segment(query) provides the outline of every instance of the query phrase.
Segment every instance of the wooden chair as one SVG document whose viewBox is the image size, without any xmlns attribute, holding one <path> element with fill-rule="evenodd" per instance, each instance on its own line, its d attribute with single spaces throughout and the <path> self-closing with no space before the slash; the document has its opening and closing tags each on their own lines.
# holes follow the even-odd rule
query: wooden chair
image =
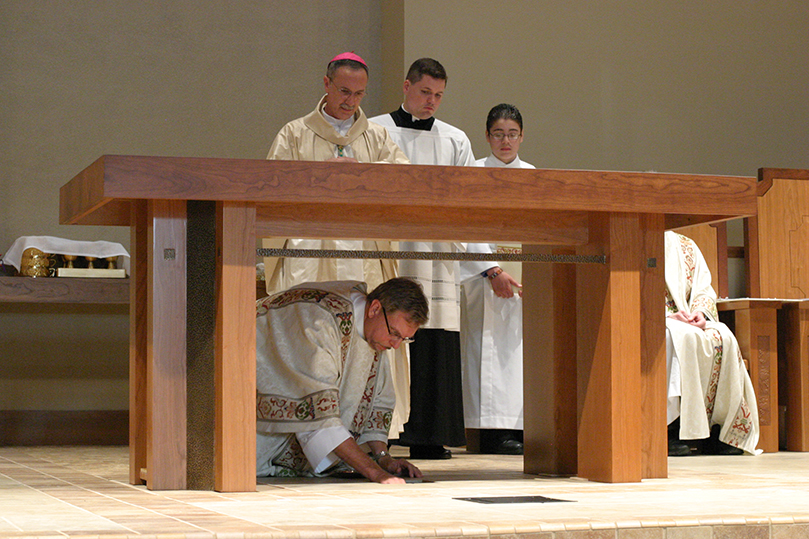
<svg viewBox="0 0 809 539">
<path fill-rule="evenodd" d="M 762 434 L 759 447 L 767 451 L 777 451 L 779 444 L 779 408 L 784 411 L 785 436 L 781 438 L 781 445 L 792 451 L 809 451 L 809 180 L 809 169 L 759 169 L 759 193 L 757 215 L 744 219 L 745 300 L 729 300 L 719 305 L 721 311 L 734 313 L 734 329 L 745 357 L 750 359 L 750 370 L 758 401 Z M 735 249 L 727 247 L 727 235 L 723 225 L 700 225 L 677 231 L 694 238 L 704 253 L 717 253 L 711 271 L 716 273 L 714 285 L 721 298 L 728 295 L 728 258 L 735 256 Z"/>
</svg>

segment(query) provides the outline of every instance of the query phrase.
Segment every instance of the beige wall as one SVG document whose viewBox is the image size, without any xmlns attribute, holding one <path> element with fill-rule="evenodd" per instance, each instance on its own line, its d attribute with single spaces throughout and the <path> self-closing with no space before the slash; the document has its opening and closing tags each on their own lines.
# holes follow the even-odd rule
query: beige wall
<svg viewBox="0 0 809 539">
<path fill-rule="evenodd" d="M 329 58 L 350 49 L 365 57 L 372 67 L 367 105 L 377 110 L 380 93 L 380 9 L 376 1 L 307 0 L 303 3 L 281 1 L 75 0 L 1 0 L 0 5 L 0 169 L 0 253 L 21 235 L 52 235 L 75 239 L 101 239 L 129 244 L 128 229 L 58 225 L 58 188 L 102 154 L 124 154 L 264 158 L 275 134 L 285 122 L 309 112 L 323 93 L 322 78 Z M 128 318 L 124 309 L 83 310 L 61 307 L 35 308 L 0 303 L 0 409 L 119 409 L 127 407 Z"/>
<path fill-rule="evenodd" d="M 759 166 L 809 168 L 809 69 L 809 13 L 802 2 L 715 1 L 611 2 L 504 1 L 496 2 L 399 0 L 363 1 L 241 1 L 1 0 L 0 9 L 0 149 L 0 252 L 20 235 L 48 234 L 75 239 L 104 239 L 129 244 L 126 229 L 60 226 L 58 220 L 58 187 L 104 153 L 262 158 L 281 124 L 308 112 L 321 94 L 324 63 L 335 53 L 349 48 L 371 63 L 371 83 L 364 107 L 369 114 L 385 113 L 399 104 L 403 70 L 418 56 L 433 56 L 445 64 L 451 79 L 439 117 L 467 131 L 479 158 L 485 156 L 484 121 L 488 108 L 501 101 L 513 102 L 523 111 L 527 133 L 521 156 L 539 167 L 613 169 L 752 175 Z M 126 404 L 126 315 L 121 312 L 59 314 L 0 305 L 0 409 L 21 408 L 73 409 Z M 45 342 L 48 346 L 28 352 L 31 342 Z"/>
<path fill-rule="evenodd" d="M 710 1 L 695 0 L 651 2 L 638 0 L 582 2 L 515 0 L 489 2 L 405 0 L 405 55 L 408 63 L 420 56 L 432 56 L 444 64 L 451 80 L 437 116 L 467 131 L 478 157 L 486 156 L 485 117 L 490 107 L 502 101 L 517 104 L 524 116 L 526 136 L 520 156 L 538 167 L 754 175 L 758 167 L 809 167 L 809 31 L 809 12 L 804 2 Z"/>
</svg>

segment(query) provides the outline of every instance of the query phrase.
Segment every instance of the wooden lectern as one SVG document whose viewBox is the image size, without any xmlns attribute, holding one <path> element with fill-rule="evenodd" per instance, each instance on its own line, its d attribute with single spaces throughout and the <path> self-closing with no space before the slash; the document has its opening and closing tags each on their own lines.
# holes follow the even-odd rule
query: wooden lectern
<svg viewBox="0 0 809 539">
<path fill-rule="evenodd" d="M 750 215 L 756 212 L 756 178 L 672 174 L 219 159 L 124 156 L 103 156 L 61 188 L 61 224 L 128 225 L 132 232 L 130 417 L 130 480 L 153 489 L 214 488 L 222 492 L 255 490 L 255 235 L 285 237 L 394 239 L 521 242 L 527 252 L 554 245 L 560 253 L 605 256 L 604 264 L 559 264 L 554 273 L 554 341 L 551 354 L 546 343 L 532 341 L 532 319 L 525 316 L 526 428 L 525 470 L 529 473 L 570 474 L 601 482 L 633 482 L 667 475 L 663 243 L 663 229 Z M 524 271 L 525 308 L 530 311 L 535 277 Z M 205 415 L 211 428 L 188 426 Z M 209 328 L 193 338 L 186 337 L 200 325 Z M 541 372 L 543 385 L 531 383 Z"/>
</svg>

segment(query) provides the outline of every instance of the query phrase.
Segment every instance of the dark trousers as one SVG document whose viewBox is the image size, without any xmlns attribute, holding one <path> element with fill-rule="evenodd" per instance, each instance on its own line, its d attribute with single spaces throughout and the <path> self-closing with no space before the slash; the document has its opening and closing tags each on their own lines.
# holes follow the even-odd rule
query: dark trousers
<svg viewBox="0 0 809 539">
<path fill-rule="evenodd" d="M 416 333 L 414 342 L 409 345 L 411 382 L 410 388 L 411 408 L 409 419 L 399 437 L 399 444 L 408 446 L 419 445 L 435 445 L 462 446 L 466 444 L 464 428 L 460 344 L 460 333 L 438 329 L 422 329 Z"/>
</svg>

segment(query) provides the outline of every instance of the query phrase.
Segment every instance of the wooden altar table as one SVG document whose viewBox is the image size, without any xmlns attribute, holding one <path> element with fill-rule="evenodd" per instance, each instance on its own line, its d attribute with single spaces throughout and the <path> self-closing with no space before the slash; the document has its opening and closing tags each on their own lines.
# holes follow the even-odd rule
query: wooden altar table
<svg viewBox="0 0 809 539">
<path fill-rule="evenodd" d="M 555 264 L 554 269 L 554 345 L 535 340 L 531 316 L 525 316 L 525 469 L 527 473 L 572 474 L 595 481 L 630 482 L 667 475 L 663 249 L 664 229 L 755 214 L 756 178 L 651 173 L 432 166 L 126 156 L 102 156 L 60 189 L 60 223 L 131 227 L 130 481 L 154 489 L 213 488 L 222 492 L 255 490 L 255 236 L 521 242 L 526 252 L 554 248 L 557 252 L 606 256 L 606 264 Z M 531 298 L 537 283 L 531 271 L 524 271 L 525 313 L 544 307 Z"/>
</svg>

